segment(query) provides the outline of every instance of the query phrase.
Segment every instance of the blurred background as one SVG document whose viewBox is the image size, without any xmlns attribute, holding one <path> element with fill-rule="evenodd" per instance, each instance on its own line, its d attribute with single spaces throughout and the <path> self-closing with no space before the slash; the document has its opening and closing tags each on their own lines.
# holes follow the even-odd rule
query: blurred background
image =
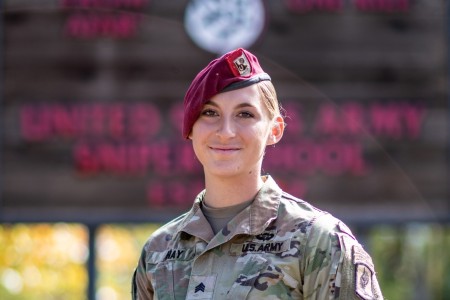
<svg viewBox="0 0 450 300">
<path fill-rule="evenodd" d="M 129 299 L 131 276 L 145 240 L 161 224 L 189 209 L 195 196 L 203 187 L 202 171 L 188 142 L 181 138 L 182 100 L 191 80 L 209 61 L 234 48 L 245 47 L 257 55 L 265 71 L 270 74 L 286 114 L 287 129 L 282 142 L 267 150 L 263 171 L 273 176 L 286 191 L 330 212 L 347 223 L 374 259 L 381 287 L 387 299 L 450 299 L 450 209 L 448 171 L 449 138 L 448 55 L 448 2 L 443 0 L 47 0 L 0 0 L 2 15 L 0 31 L 1 74 L 0 115 L 0 299 L 92 299 L 104 300 Z"/>
</svg>

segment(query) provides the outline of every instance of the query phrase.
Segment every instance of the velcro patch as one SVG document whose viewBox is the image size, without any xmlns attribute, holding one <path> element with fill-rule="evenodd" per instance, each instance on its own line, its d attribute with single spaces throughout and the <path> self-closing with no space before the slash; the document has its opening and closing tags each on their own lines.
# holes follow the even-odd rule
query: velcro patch
<svg viewBox="0 0 450 300">
<path fill-rule="evenodd" d="M 374 269 L 372 261 L 370 257 L 359 244 L 352 246 L 352 251 L 353 261 L 355 268 L 355 291 L 357 295 L 363 299 L 368 300 L 372 300 L 378 298 L 374 293 L 374 284 L 373 279 L 374 273 Z"/>
<path fill-rule="evenodd" d="M 201 276 L 192 275 L 190 278 L 189 287 L 188 292 L 186 298 L 188 300 L 196 299 L 197 300 L 202 299 L 200 300 L 212 299 L 213 297 L 214 289 L 217 275 Z"/>
<path fill-rule="evenodd" d="M 157 264 L 164 261 L 174 260 L 183 261 L 192 260 L 195 256 L 195 252 L 196 254 L 195 248 L 181 248 L 183 249 L 175 248 L 171 248 L 167 250 L 162 252 L 148 252 L 146 262 L 152 264 Z"/>
<path fill-rule="evenodd" d="M 230 248 L 230 255 L 240 255 L 248 253 L 279 253 L 287 251 L 290 249 L 290 240 L 281 240 L 283 241 L 259 242 L 248 242 L 241 244 L 232 244 Z"/>
<path fill-rule="evenodd" d="M 372 288 L 372 276 L 373 276 L 372 272 L 369 267 L 363 264 L 357 264 L 356 266 L 356 270 L 355 274 L 356 278 L 355 282 L 356 286 L 356 293 L 363 299 L 370 300 L 375 299 Z"/>
<path fill-rule="evenodd" d="M 353 264 L 364 264 L 368 266 L 373 270 L 374 268 L 371 257 L 370 256 L 362 247 L 360 244 L 354 244 L 352 248 L 352 252 Z"/>
</svg>

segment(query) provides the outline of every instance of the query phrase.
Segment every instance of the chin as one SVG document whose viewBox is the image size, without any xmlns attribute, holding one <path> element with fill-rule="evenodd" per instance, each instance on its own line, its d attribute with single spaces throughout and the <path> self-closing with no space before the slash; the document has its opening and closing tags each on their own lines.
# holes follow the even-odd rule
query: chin
<svg viewBox="0 0 450 300">
<path fill-rule="evenodd" d="M 243 175 L 242 169 L 238 168 L 228 167 L 222 168 L 212 168 L 208 170 L 204 170 L 208 173 L 214 176 L 219 177 L 229 178 L 241 176 Z"/>
</svg>

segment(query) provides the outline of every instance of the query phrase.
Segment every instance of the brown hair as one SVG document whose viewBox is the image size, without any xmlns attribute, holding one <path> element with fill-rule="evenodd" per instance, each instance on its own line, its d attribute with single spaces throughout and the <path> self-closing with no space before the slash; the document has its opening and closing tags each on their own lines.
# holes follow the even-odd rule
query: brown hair
<svg viewBox="0 0 450 300">
<path fill-rule="evenodd" d="M 258 83 L 257 84 L 258 89 L 261 97 L 261 100 L 267 108 L 269 112 L 269 116 L 272 120 L 273 117 L 280 115 L 278 116 L 284 117 L 282 113 L 283 110 L 278 100 L 276 92 L 274 87 L 271 81 L 262 81 Z"/>
</svg>

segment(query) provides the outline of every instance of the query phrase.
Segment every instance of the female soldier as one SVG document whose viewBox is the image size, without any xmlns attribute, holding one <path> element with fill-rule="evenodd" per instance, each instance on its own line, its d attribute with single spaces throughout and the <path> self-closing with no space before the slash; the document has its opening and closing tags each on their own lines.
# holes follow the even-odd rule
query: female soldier
<svg viewBox="0 0 450 300">
<path fill-rule="evenodd" d="M 196 76 L 186 94 L 184 101 L 184 113 L 183 136 L 192 141 L 194 152 L 203 166 L 205 178 L 205 190 L 198 195 L 190 211 L 163 226 L 152 235 L 145 245 L 133 278 L 132 289 L 133 299 L 370 299 L 382 299 L 371 258 L 355 239 L 350 230 L 341 221 L 309 204 L 282 191 L 270 176 L 262 176 L 261 167 L 266 146 L 280 142 L 285 126 L 271 79 L 262 69 L 256 57 L 245 49 L 236 49 L 214 60 Z"/>
</svg>

